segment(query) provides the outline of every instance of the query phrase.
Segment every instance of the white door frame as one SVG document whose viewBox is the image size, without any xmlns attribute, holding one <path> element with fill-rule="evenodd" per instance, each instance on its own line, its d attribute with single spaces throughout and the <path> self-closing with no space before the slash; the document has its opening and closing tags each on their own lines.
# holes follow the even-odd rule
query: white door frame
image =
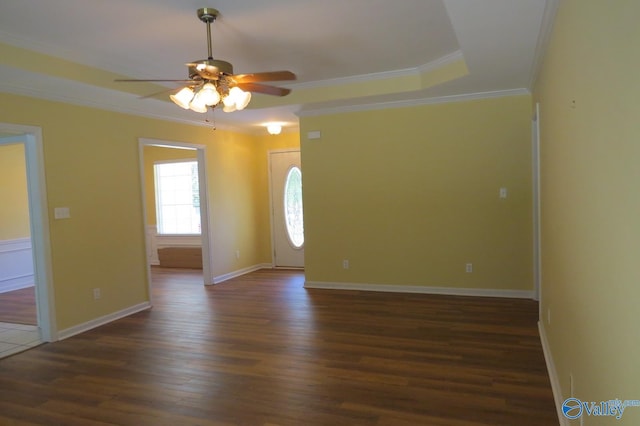
<svg viewBox="0 0 640 426">
<path fill-rule="evenodd" d="M 53 288 L 49 222 L 45 176 L 42 134 L 41 127 L 19 125 L 8 123 L 0 123 L 0 132 L 16 135 L 15 141 L 11 142 L 11 138 L 5 138 L 0 144 L 11 143 L 23 143 L 25 150 L 28 195 L 31 237 L 34 269 L 34 281 L 36 293 L 36 307 L 38 324 L 42 340 L 49 342 L 58 340 L 55 313 L 55 304 Z"/>
<path fill-rule="evenodd" d="M 271 170 L 272 162 L 272 154 L 285 153 L 296 152 L 300 153 L 300 148 L 289 148 L 287 149 L 276 149 L 267 151 L 268 161 L 268 170 L 269 192 L 270 226 L 271 224 L 271 247 L 272 267 L 275 267 L 276 263 L 275 248 L 275 231 L 274 212 L 273 199 L 272 176 Z"/>
<path fill-rule="evenodd" d="M 541 294 L 542 268 L 541 263 L 541 217 L 540 194 L 541 190 L 540 175 L 540 105 L 536 102 L 534 113 L 532 120 L 532 167 L 533 197 L 533 263 L 534 285 L 534 299 L 540 302 Z"/>
<path fill-rule="evenodd" d="M 186 149 L 196 150 L 198 167 L 201 225 L 202 261 L 203 259 L 203 276 L 205 285 L 213 285 L 214 283 L 212 272 L 213 268 L 212 252 L 210 233 L 211 228 L 210 224 L 208 196 L 208 175 L 206 167 L 206 146 L 204 145 L 154 139 L 144 138 L 139 138 L 139 151 L 143 209 L 143 223 L 146 236 L 146 220 L 147 216 L 146 201 L 146 191 L 144 167 L 144 146 L 157 146 L 169 148 Z M 147 271 L 150 303 L 152 295 L 150 263 L 147 261 Z M 145 238 L 145 254 L 149 250 L 147 238 Z"/>
</svg>

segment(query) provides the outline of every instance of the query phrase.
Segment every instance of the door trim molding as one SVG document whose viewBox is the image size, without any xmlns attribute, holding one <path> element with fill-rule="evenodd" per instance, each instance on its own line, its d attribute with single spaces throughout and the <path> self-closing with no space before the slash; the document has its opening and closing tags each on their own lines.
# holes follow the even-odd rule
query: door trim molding
<svg viewBox="0 0 640 426">
<path fill-rule="evenodd" d="M 541 182 L 540 159 L 540 104 L 536 103 L 534 107 L 534 115 L 532 121 L 532 166 L 533 198 L 532 202 L 533 206 L 533 266 L 534 288 L 534 299 L 540 302 L 541 298 L 542 271 L 541 256 Z M 542 318 L 541 304 L 539 302 L 539 318 Z"/>
<path fill-rule="evenodd" d="M 201 215 L 201 234 L 203 269 L 203 277 L 205 286 L 214 284 L 213 269 L 213 265 L 210 229 L 211 229 L 209 206 L 208 177 L 208 173 L 206 165 L 206 145 L 188 143 L 147 138 L 139 138 L 139 164 L 141 180 L 141 192 L 143 207 L 143 224 L 145 231 L 147 227 L 146 219 L 147 217 L 145 176 L 144 163 L 144 146 L 157 146 L 169 148 L 188 149 L 197 151 L 197 158 L 199 178 L 199 187 Z M 151 286 L 152 284 L 150 266 L 150 262 L 147 262 L 147 272 L 150 302 L 152 303 L 151 297 L 152 291 Z M 149 248 L 146 247 L 149 243 L 145 237 L 145 252 L 148 253 Z"/>
<path fill-rule="evenodd" d="M 13 137 L 0 139 L 0 144 L 19 143 L 24 144 L 27 178 L 31 239 L 33 258 L 34 279 L 36 288 L 36 308 L 41 337 L 44 341 L 52 342 L 58 339 L 55 307 L 50 234 L 44 159 L 42 131 L 41 127 L 20 125 L 8 123 L 0 123 L 0 130 L 17 136 Z"/>
</svg>

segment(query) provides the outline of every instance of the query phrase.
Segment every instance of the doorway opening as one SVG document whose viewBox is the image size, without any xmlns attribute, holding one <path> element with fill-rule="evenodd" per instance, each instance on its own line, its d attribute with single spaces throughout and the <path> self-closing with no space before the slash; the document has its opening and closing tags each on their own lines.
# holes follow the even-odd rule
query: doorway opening
<svg viewBox="0 0 640 426">
<path fill-rule="evenodd" d="M 51 283 L 51 262 L 49 242 L 49 229 L 44 174 L 41 130 L 36 127 L 0 123 L 0 161 L 6 162 L 0 171 L 13 176 L 2 176 L 2 181 L 7 183 L 0 187 L 6 205 L 0 220 L 0 300 L 7 302 L 0 305 L 4 313 L 0 320 L 0 357 L 8 356 L 47 341 L 56 341 L 56 332 Z"/>
<path fill-rule="evenodd" d="M 146 245 L 149 288 L 149 296 L 152 300 L 153 281 L 159 277 L 163 268 L 179 268 L 185 271 L 191 270 L 193 276 L 202 276 L 201 280 L 206 286 L 213 283 L 210 253 L 209 220 L 207 186 L 207 176 L 205 162 L 205 147 L 200 145 L 148 139 L 140 139 L 141 178 L 146 235 Z"/>
</svg>

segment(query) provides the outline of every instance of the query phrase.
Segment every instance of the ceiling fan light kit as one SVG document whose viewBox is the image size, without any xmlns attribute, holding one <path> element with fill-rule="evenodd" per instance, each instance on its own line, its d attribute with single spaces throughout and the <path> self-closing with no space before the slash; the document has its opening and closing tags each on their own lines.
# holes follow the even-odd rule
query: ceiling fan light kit
<svg viewBox="0 0 640 426">
<path fill-rule="evenodd" d="M 189 109 L 189 105 L 192 98 L 193 100 L 194 93 L 192 89 L 188 87 L 185 87 L 175 94 L 170 95 L 170 99 L 177 105 L 184 109 Z"/>
<path fill-rule="evenodd" d="M 212 106 L 216 105 L 220 102 L 221 98 L 215 86 L 211 83 L 205 83 L 200 90 L 196 96 L 201 100 L 201 102 L 208 106 Z"/>
<path fill-rule="evenodd" d="M 207 25 L 207 36 L 208 58 L 203 60 L 198 60 L 187 64 L 189 75 L 189 80 L 139 80 L 121 79 L 116 81 L 126 82 L 155 81 L 169 81 L 186 83 L 188 85 L 168 97 L 179 107 L 202 113 L 221 105 L 224 112 L 240 111 L 246 108 L 251 100 L 252 92 L 278 96 L 284 96 L 290 93 L 290 89 L 261 84 L 267 81 L 275 81 L 296 80 L 296 75 L 289 71 L 276 71 L 246 74 L 233 74 L 233 67 L 231 63 L 213 58 L 212 53 L 211 23 L 215 21 L 219 14 L 218 10 L 211 8 L 200 8 L 197 12 L 198 18 Z"/>
</svg>

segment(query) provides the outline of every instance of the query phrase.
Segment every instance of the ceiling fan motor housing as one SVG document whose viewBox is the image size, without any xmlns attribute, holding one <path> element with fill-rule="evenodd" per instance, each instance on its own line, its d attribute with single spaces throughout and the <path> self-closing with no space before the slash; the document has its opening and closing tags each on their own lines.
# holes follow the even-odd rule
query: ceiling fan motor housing
<svg viewBox="0 0 640 426">
<path fill-rule="evenodd" d="M 223 75 L 233 75 L 233 68 L 232 64 L 226 61 L 213 59 L 207 59 L 195 61 L 189 64 L 189 78 L 197 80 L 201 77 L 208 80 L 218 80 Z"/>
</svg>

